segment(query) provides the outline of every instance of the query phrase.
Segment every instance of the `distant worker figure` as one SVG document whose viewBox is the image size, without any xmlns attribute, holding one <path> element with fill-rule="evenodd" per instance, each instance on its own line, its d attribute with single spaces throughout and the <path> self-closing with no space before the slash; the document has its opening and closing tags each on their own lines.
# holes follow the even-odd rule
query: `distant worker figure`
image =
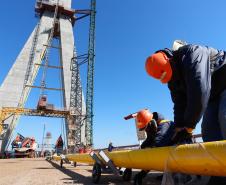
<svg viewBox="0 0 226 185">
<path fill-rule="evenodd" d="M 141 145 L 141 149 L 142 149 L 150 147 L 159 147 L 172 145 L 171 137 L 174 135 L 174 122 L 167 120 L 159 113 L 155 112 L 151 113 L 149 110 L 145 109 L 138 112 L 135 118 L 136 120 L 136 125 L 139 130 L 144 130 L 146 133 L 147 137 L 143 142 Z M 134 185 L 141 185 L 142 183 L 143 178 L 146 176 L 149 171 L 142 170 L 142 171 L 135 175 L 134 180 Z M 193 142 L 190 140 L 186 142 Z"/>
<path fill-rule="evenodd" d="M 112 151 L 114 147 L 111 141 L 108 146 L 108 151 L 111 152 Z"/>
<path fill-rule="evenodd" d="M 192 137 L 192 132 L 203 115 L 202 126 L 202 136 L 204 141 L 216 141 L 226 139 L 226 52 L 209 47 L 197 45 L 187 44 L 174 51 L 167 48 L 156 52 L 154 54 L 147 58 L 145 66 L 148 74 L 164 83 L 168 83 L 168 88 L 170 89 L 172 100 L 174 103 L 174 120 L 176 129 L 176 133 L 172 139 L 175 142 L 179 142 L 184 139 Z M 221 178 L 213 177 L 208 184 L 226 184 L 226 181 Z"/>
</svg>

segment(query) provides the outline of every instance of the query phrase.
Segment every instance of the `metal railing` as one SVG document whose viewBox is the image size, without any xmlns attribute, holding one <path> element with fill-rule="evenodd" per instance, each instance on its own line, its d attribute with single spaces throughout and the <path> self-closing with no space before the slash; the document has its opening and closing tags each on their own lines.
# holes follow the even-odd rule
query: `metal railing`
<svg viewBox="0 0 226 185">
<path fill-rule="evenodd" d="M 117 146 L 113 148 L 114 151 L 121 150 L 126 150 L 139 149 L 140 147 L 140 145 L 139 144 L 136 144 L 132 145 L 127 145 L 121 146 Z M 197 134 L 193 135 L 194 138 L 197 139 L 202 137 L 202 134 Z M 95 149 L 94 151 L 105 150 L 109 149 L 107 148 L 103 148 L 99 149 Z"/>
</svg>

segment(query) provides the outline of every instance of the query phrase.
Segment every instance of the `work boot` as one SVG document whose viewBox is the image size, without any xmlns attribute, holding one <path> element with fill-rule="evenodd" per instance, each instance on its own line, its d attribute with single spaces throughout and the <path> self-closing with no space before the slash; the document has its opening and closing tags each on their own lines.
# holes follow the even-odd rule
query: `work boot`
<svg viewBox="0 0 226 185">
<path fill-rule="evenodd" d="M 186 184 L 190 183 L 191 179 L 192 181 L 192 176 L 190 175 L 185 174 L 181 173 L 174 173 L 173 176 L 174 181 L 175 185 L 180 184 Z"/>
<path fill-rule="evenodd" d="M 226 177 L 222 177 L 212 176 L 209 181 L 207 185 L 226 185 Z"/>
<path fill-rule="evenodd" d="M 195 183 L 197 183 L 202 180 L 202 177 L 199 175 L 187 175 L 187 177 L 186 177 L 184 182 L 185 184 L 186 185 L 191 185 Z"/>
<path fill-rule="evenodd" d="M 142 185 L 142 181 L 144 177 L 148 174 L 149 171 L 142 170 L 142 171 L 139 172 L 139 173 L 135 175 L 134 180 L 134 185 Z"/>
<path fill-rule="evenodd" d="M 155 178 L 157 179 L 155 180 L 162 181 L 163 177 L 163 175 L 159 175 Z"/>
<path fill-rule="evenodd" d="M 145 178 L 149 171 L 145 170 L 141 170 L 139 173 L 142 178 Z"/>
<path fill-rule="evenodd" d="M 142 185 L 142 179 L 143 179 L 139 173 L 135 175 L 134 178 L 134 185 Z"/>
</svg>

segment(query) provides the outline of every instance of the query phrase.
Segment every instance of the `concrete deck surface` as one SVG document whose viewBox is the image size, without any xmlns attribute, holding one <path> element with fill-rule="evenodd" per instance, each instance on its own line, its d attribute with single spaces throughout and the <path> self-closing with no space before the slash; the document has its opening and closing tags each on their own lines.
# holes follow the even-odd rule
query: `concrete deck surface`
<svg viewBox="0 0 226 185">
<path fill-rule="evenodd" d="M 54 161 L 47 161 L 42 158 L 36 158 L 32 159 L 0 159 L 0 185 L 93 185 L 92 180 L 92 166 L 80 164 L 75 167 L 69 164 L 64 164 L 64 168 L 60 168 L 59 163 Z M 123 182 L 122 177 L 118 177 L 111 174 L 102 174 L 99 185 L 129 185 L 133 184 L 133 181 L 127 182 Z M 148 174 L 143 183 L 145 185 L 161 185 L 161 181 L 157 180 L 156 177 L 162 173 L 154 172 Z M 191 184 L 194 185 L 205 185 L 204 181 L 200 182 Z M 133 176 L 139 171 L 137 170 L 133 170 Z"/>
</svg>

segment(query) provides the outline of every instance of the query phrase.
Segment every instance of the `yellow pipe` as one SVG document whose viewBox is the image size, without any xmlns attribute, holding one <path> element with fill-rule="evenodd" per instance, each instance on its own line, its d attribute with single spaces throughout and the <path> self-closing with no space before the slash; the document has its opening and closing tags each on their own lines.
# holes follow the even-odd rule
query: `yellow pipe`
<svg viewBox="0 0 226 185">
<path fill-rule="evenodd" d="M 2 123 L 0 123 L 0 136 L 2 134 L 3 128 Z"/>
<path fill-rule="evenodd" d="M 61 159 L 61 156 L 53 155 L 53 160 L 58 161 L 62 160 Z"/>
<path fill-rule="evenodd" d="M 94 164 L 94 162 L 92 158 L 89 154 L 70 154 L 66 155 L 66 158 L 70 161 L 84 163 L 90 164 Z"/>
<path fill-rule="evenodd" d="M 195 174 L 217 176 L 226 176 L 226 141 L 216 141 L 218 142 L 213 142 L 190 144 L 182 145 L 178 146 L 154 148 L 148 149 L 124 151 L 117 151 L 108 153 L 109 158 L 113 161 L 116 166 L 121 167 L 138 169 L 162 171 L 179 172 L 191 174 Z M 66 156 L 70 161 L 86 163 L 90 164 L 94 162 L 93 161 L 89 154 L 70 154 Z"/>
</svg>

